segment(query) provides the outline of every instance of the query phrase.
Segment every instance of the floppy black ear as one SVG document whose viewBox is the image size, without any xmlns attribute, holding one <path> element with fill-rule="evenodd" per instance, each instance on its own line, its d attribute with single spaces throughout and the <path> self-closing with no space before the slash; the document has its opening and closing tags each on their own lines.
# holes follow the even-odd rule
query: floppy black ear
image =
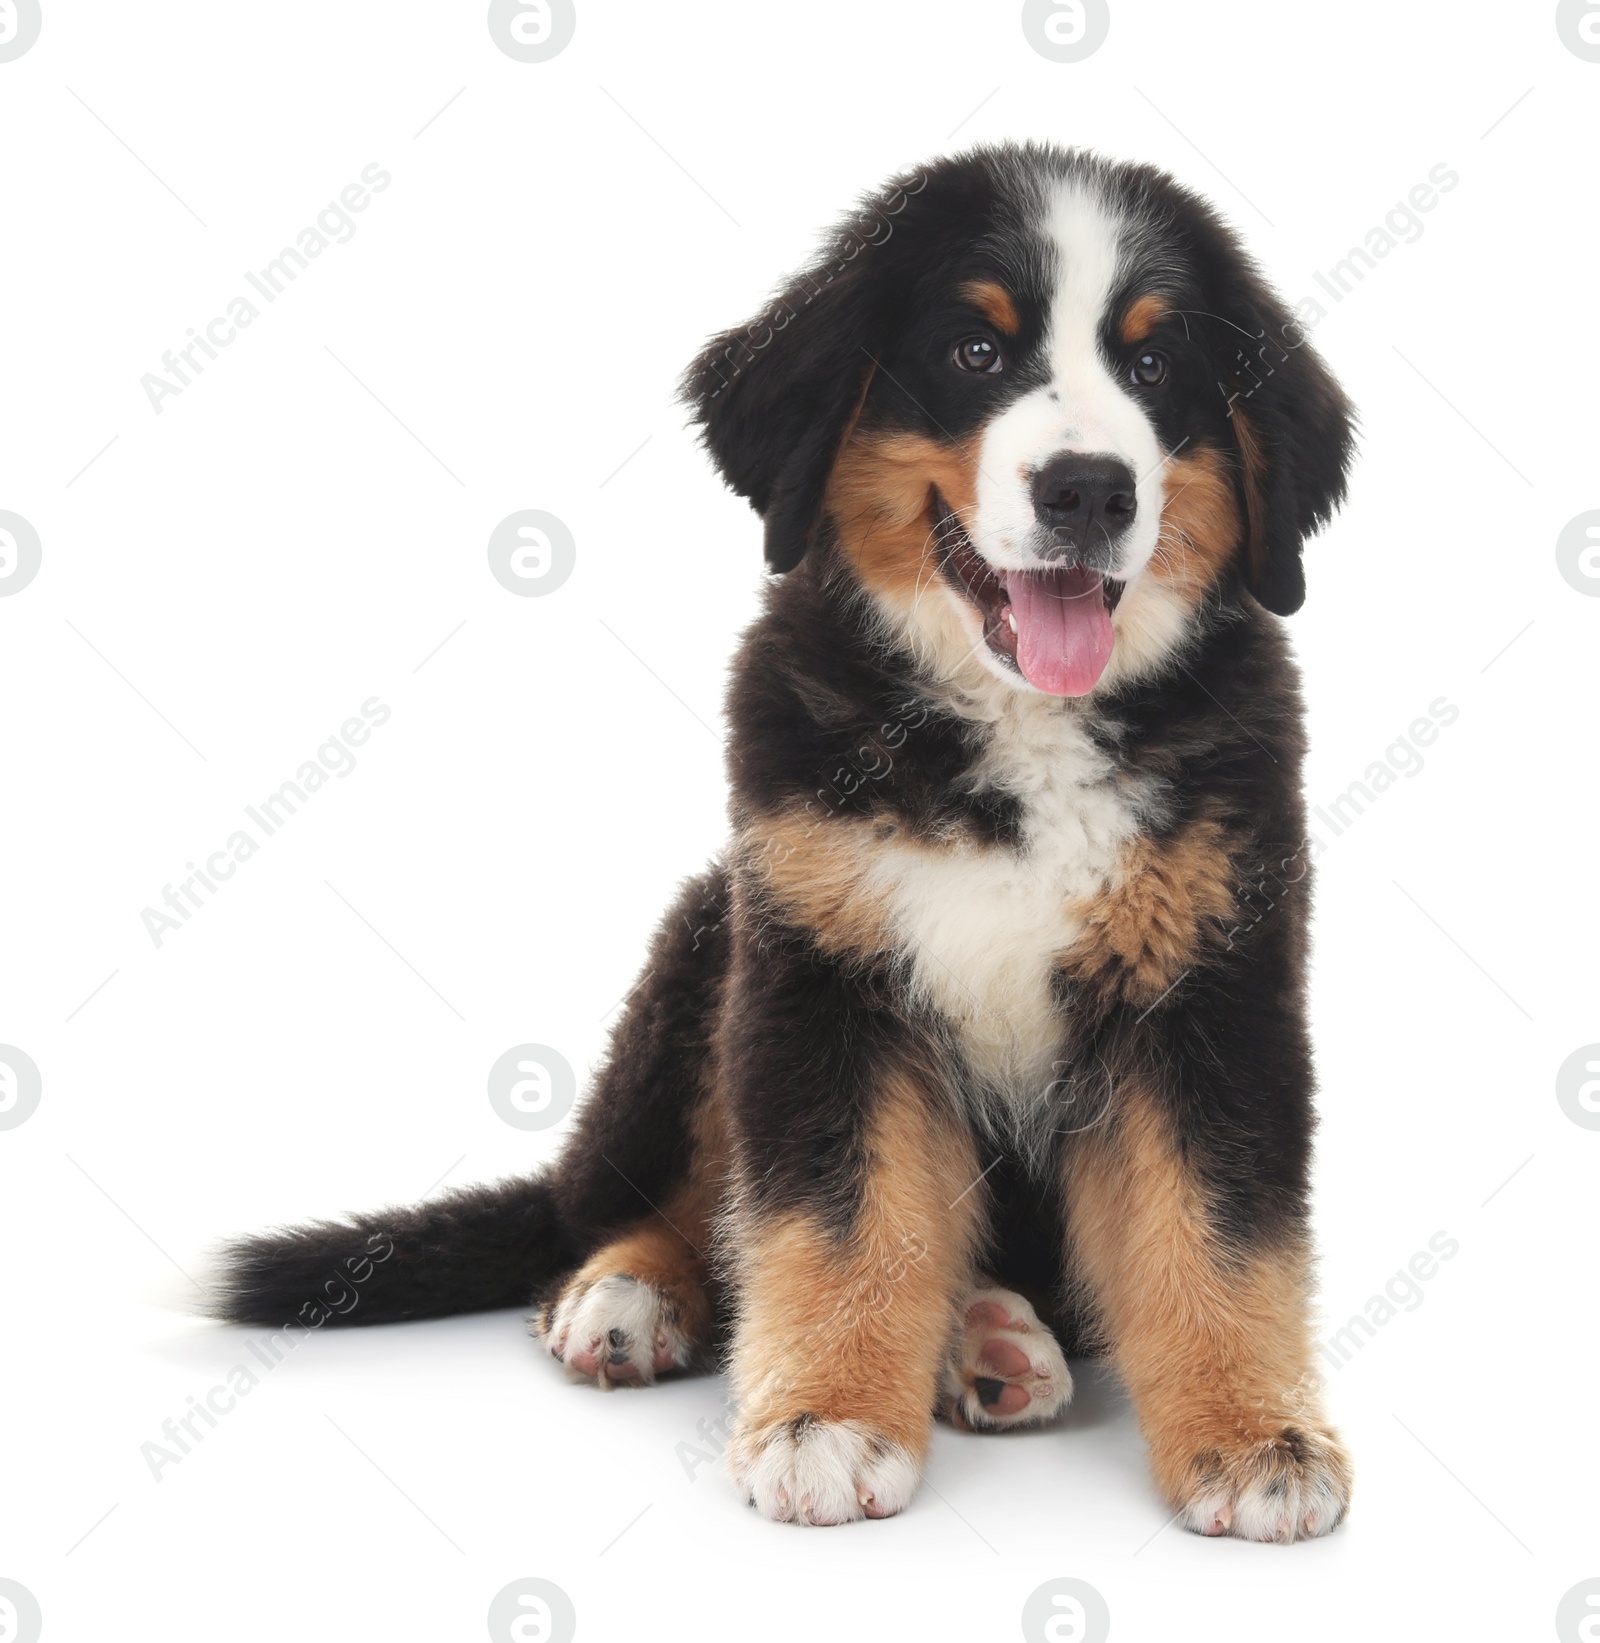
<svg viewBox="0 0 1600 1643">
<path fill-rule="evenodd" d="M 874 215 L 856 219 L 837 232 L 822 257 L 748 324 L 712 338 L 685 374 L 681 391 L 702 428 L 706 446 L 729 486 L 750 502 L 765 522 L 765 560 L 774 572 L 786 572 L 798 565 L 815 535 L 833 463 L 862 404 L 879 350 L 874 295 L 875 249 L 892 227 L 879 202 Z"/>
<path fill-rule="evenodd" d="M 1354 411 L 1326 364 L 1306 338 L 1305 331 L 1253 272 L 1243 286 L 1224 348 L 1232 352 L 1220 374 L 1239 455 L 1247 527 L 1245 583 L 1263 606 L 1278 615 L 1290 615 L 1302 606 L 1306 592 L 1302 560 L 1303 542 L 1327 522 L 1344 497 L 1353 441 Z"/>
</svg>

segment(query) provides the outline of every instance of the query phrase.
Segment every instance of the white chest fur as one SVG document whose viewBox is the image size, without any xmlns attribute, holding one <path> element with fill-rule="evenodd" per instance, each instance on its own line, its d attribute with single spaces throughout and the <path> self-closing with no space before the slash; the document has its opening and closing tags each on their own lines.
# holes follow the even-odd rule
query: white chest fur
<svg viewBox="0 0 1600 1643">
<path fill-rule="evenodd" d="M 1021 845 L 971 845 L 934 852 L 890 848 L 875 861 L 872 877 L 884 895 L 916 993 L 946 1020 L 985 1106 L 1025 1107 L 1045 1093 L 1062 1051 L 1062 1021 L 1052 993 L 1052 973 L 1081 931 L 1072 906 L 1102 889 L 1124 842 L 1136 834 L 1150 801 L 1149 784 L 1130 783 L 1085 732 L 1080 714 L 1062 701 L 1007 692 L 997 705 L 987 752 L 973 773 L 973 787 L 1007 793 L 1022 805 Z"/>
</svg>

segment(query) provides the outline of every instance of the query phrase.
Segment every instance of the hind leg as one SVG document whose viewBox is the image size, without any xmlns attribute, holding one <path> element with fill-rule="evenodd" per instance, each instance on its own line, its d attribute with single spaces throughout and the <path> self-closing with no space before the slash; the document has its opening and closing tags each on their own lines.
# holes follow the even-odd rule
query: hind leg
<svg viewBox="0 0 1600 1643">
<path fill-rule="evenodd" d="M 549 1353 L 575 1374 L 593 1380 L 605 1390 L 617 1385 L 648 1385 L 662 1372 L 690 1366 L 703 1359 L 712 1337 L 713 1311 L 707 1267 L 703 1253 L 665 1215 L 653 1214 L 596 1252 L 529 1319 L 529 1331 L 542 1339 Z"/>
<path fill-rule="evenodd" d="M 953 1425 L 971 1431 L 990 1431 L 1048 1421 L 1069 1402 L 1074 1387 L 1060 1345 L 1026 1299 L 1019 1294 L 981 1280 L 962 1302 L 962 1325 L 946 1365 L 943 1387 L 945 1413 Z"/>
<path fill-rule="evenodd" d="M 709 1063 L 710 1023 L 727 958 L 721 923 L 727 888 L 719 870 L 689 884 L 664 920 L 611 1042 L 608 1058 L 552 1178 L 557 1204 L 569 1237 L 565 1270 L 537 1294 L 529 1328 L 568 1369 L 605 1387 L 650 1384 L 659 1373 L 705 1361 L 713 1343 L 715 1291 L 705 1254 L 726 1178 L 725 1124 Z"/>
<path fill-rule="evenodd" d="M 618 1385 L 649 1385 L 662 1372 L 705 1364 L 710 1359 L 716 1323 L 717 1291 L 707 1257 L 712 1225 L 726 1187 L 726 1147 L 720 1102 L 713 1096 L 702 1101 L 690 1123 L 691 1141 L 687 1179 L 655 1209 L 600 1245 L 576 1271 L 557 1281 L 538 1301 L 528 1328 L 569 1371 L 608 1390 Z"/>
</svg>

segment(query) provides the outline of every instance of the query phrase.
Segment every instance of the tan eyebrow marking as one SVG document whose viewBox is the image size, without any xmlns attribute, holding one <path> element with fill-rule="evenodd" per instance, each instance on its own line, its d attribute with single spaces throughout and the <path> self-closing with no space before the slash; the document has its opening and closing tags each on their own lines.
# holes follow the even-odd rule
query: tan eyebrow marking
<svg viewBox="0 0 1600 1643">
<path fill-rule="evenodd" d="M 972 302 L 998 329 L 1009 335 L 1015 335 L 1020 329 L 1020 319 L 1012 297 L 1003 287 L 991 281 L 973 280 L 962 287 L 962 295 Z"/>
<path fill-rule="evenodd" d="M 1166 300 L 1152 293 L 1147 293 L 1135 299 L 1124 315 L 1121 328 L 1122 340 L 1127 344 L 1133 344 L 1144 340 L 1158 323 L 1169 312 Z"/>
</svg>

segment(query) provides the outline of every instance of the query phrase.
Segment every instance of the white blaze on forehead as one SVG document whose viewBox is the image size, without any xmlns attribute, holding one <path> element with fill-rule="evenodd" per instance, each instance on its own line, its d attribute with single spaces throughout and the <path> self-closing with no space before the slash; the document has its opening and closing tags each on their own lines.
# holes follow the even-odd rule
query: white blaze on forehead
<svg viewBox="0 0 1600 1643">
<path fill-rule="evenodd" d="M 1049 316 L 1048 354 L 1057 379 L 1090 388 L 1094 368 L 1105 379 L 1098 351 L 1098 336 L 1115 290 L 1123 252 L 1124 229 L 1122 223 L 1094 195 L 1079 185 L 1064 185 L 1055 196 L 1047 229 L 1058 259 L 1058 273 Z"/>
<path fill-rule="evenodd" d="M 1113 456 L 1124 462 L 1136 477 L 1139 506 L 1137 518 L 1120 545 L 1118 573 L 1127 576 L 1142 568 L 1155 548 L 1162 497 L 1161 449 L 1151 420 L 1129 390 L 1113 374 L 1100 347 L 1100 337 L 1136 231 L 1085 181 L 1062 181 L 1047 196 L 1041 228 L 1054 256 L 1054 280 L 1043 347 L 1050 380 L 1013 403 L 986 429 L 979 451 L 976 515 L 968 534 L 983 555 L 1001 569 L 1027 569 L 1040 563 L 1032 541 L 1037 527 L 1031 484 L 1033 474 L 1055 456 L 1073 452 Z"/>
</svg>

